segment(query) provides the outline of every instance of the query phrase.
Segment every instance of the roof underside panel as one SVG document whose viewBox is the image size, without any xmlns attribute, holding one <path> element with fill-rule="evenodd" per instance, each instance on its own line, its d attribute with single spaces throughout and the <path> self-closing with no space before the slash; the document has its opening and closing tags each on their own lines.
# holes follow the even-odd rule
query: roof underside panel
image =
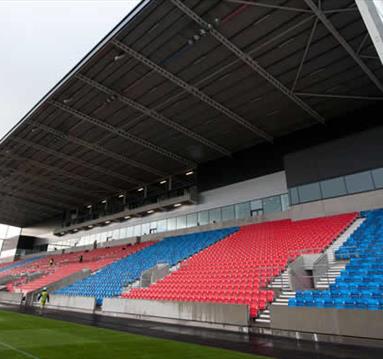
<svg viewBox="0 0 383 359">
<path fill-rule="evenodd" d="M 142 1 L 134 16 L 129 16 L 32 111 L 19 124 L 1 143 L 1 183 L 0 222 L 24 227 L 58 215 L 66 208 L 82 206 L 90 201 L 159 181 L 166 176 L 183 172 L 200 164 L 238 151 L 317 123 L 319 117 L 330 121 L 356 109 L 373 104 L 382 99 L 383 70 L 363 22 L 353 0 L 347 0 L 314 2 L 326 21 L 308 7 L 311 0 L 265 0 L 261 2 L 236 0 L 182 0 L 189 10 L 179 8 L 176 1 Z M 192 19 L 191 14 L 201 18 L 221 34 L 219 38 Z M 335 29 L 329 28 L 328 21 Z"/>
</svg>

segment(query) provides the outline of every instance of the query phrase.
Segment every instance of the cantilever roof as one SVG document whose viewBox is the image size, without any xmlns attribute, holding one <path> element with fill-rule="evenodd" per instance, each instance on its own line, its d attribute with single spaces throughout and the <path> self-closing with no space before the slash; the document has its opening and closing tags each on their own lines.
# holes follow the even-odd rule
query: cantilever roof
<svg viewBox="0 0 383 359">
<path fill-rule="evenodd" d="M 383 71 L 367 30 L 353 0 L 321 0 L 322 8 L 314 0 L 266 0 L 262 1 L 222 0 L 153 0 L 142 2 L 51 91 L 40 101 L 0 143 L 1 178 L 0 201 L 0 222 L 20 226 L 27 226 L 58 215 L 66 208 L 71 208 L 175 174 L 196 167 L 201 163 L 230 154 L 264 141 L 272 142 L 275 138 L 317 123 L 325 123 L 350 111 L 382 101 Z"/>
</svg>

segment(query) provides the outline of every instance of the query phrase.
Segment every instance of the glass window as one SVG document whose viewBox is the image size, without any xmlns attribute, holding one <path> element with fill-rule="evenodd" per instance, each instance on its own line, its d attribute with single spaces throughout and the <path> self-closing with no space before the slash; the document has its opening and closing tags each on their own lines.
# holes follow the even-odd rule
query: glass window
<svg viewBox="0 0 383 359">
<path fill-rule="evenodd" d="M 221 216 L 221 208 L 217 208 L 209 210 L 209 223 L 218 223 L 222 221 Z"/>
<path fill-rule="evenodd" d="M 107 232 L 102 232 L 100 237 L 102 238 L 100 238 L 101 242 L 105 242 L 107 237 Z"/>
<path fill-rule="evenodd" d="M 181 229 L 186 227 L 186 216 L 180 216 L 176 218 L 177 220 L 177 229 Z"/>
<path fill-rule="evenodd" d="M 310 183 L 312 184 L 308 184 L 300 186 L 298 188 L 300 203 L 303 203 L 317 200 L 321 199 L 321 193 L 319 183 Z"/>
<path fill-rule="evenodd" d="M 197 213 L 195 213 L 187 215 L 187 226 L 188 228 L 197 226 L 197 222 L 198 218 Z"/>
<path fill-rule="evenodd" d="M 113 231 L 113 239 L 119 239 L 119 229 L 117 229 Z"/>
<path fill-rule="evenodd" d="M 150 226 L 149 223 L 146 223 L 142 224 L 142 226 L 141 231 L 142 235 L 146 235 L 149 234 L 150 230 Z"/>
<path fill-rule="evenodd" d="M 331 179 L 329 180 L 321 181 L 320 184 L 323 198 L 328 198 L 340 196 L 347 194 L 344 180 L 343 176 L 338 178 Z"/>
<path fill-rule="evenodd" d="M 233 220 L 235 218 L 235 214 L 234 205 L 230 205 L 232 206 L 227 206 L 222 208 L 222 221 L 226 221 Z"/>
<path fill-rule="evenodd" d="M 141 236 L 141 225 L 137 225 L 135 227 L 134 225 L 134 229 L 133 232 L 134 236 Z"/>
<path fill-rule="evenodd" d="M 290 202 L 292 205 L 300 203 L 299 202 L 299 198 L 298 191 L 296 187 L 292 187 L 294 188 L 290 188 L 289 191 Z"/>
<path fill-rule="evenodd" d="M 157 232 L 163 232 L 167 231 L 167 221 L 166 219 L 164 220 L 158 221 L 157 224 Z"/>
<path fill-rule="evenodd" d="M 250 202 L 251 209 L 252 211 L 254 210 L 258 210 L 263 208 L 262 201 L 261 199 L 257 200 L 254 200 Z"/>
<path fill-rule="evenodd" d="M 281 201 L 282 207 L 282 211 L 284 211 L 288 210 L 290 206 L 289 202 L 289 198 L 288 194 L 284 194 L 282 195 L 281 196 Z"/>
<path fill-rule="evenodd" d="M 198 221 L 197 226 L 198 224 L 200 225 L 204 225 L 209 223 L 209 216 L 208 211 L 203 211 L 198 213 Z"/>
<path fill-rule="evenodd" d="M 133 231 L 134 227 L 132 226 L 128 227 L 126 229 L 126 234 L 127 238 L 133 237 L 134 236 Z"/>
<path fill-rule="evenodd" d="M 150 230 L 157 229 L 157 222 L 151 222 L 150 225 Z"/>
<path fill-rule="evenodd" d="M 373 181 L 374 179 L 375 188 L 383 188 L 383 168 L 381 168 L 372 171 Z"/>
<path fill-rule="evenodd" d="M 120 228 L 120 238 L 122 239 L 127 238 L 126 228 L 124 227 L 122 228 Z"/>
<path fill-rule="evenodd" d="M 235 213 L 236 219 L 250 218 L 250 202 L 245 202 L 243 203 L 242 203 L 235 205 Z"/>
<path fill-rule="evenodd" d="M 282 209 L 281 204 L 281 200 L 279 195 L 277 196 L 270 197 L 263 199 L 263 211 L 265 214 L 270 213 L 277 212 L 281 212 Z"/>
<path fill-rule="evenodd" d="M 175 230 L 176 230 L 176 218 L 169 218 L 167 221 L 167 229 L 168 231 Z"/>
<path fill-rule="evenodd" d="M 367 172 L 363 172 L 355 174 L 349 175 L 345 177 L 346 185 L 348 193 L 355 193 L 373 190 L 374 188 L 372 177 L 370 171 L 365 171 Z"/>
</svg>

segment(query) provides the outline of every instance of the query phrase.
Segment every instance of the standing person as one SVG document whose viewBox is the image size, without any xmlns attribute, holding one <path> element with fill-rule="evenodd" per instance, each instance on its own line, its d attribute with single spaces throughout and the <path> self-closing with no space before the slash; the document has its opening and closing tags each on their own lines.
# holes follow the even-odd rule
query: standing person
<svg viewBox="0 0 383 359">
<path fill-rule="evenodd" d="M 50 266 L 53 266 L 54 262 L 54 259 L 52 258 L 50 258 L 49 263 Z"/>
<path fill-rule="evenodd" d="M 82 263 L 83 261 L 83 255 L 80 255 L 79 259 L 79 263 Z"/>
<path fill-rule="evenodd" d="M 49 304 L 49 299 L 50 299 L 48 291 L 46 287 L 44 287 L 41 293 L 39 293 L 37 300 L 40 302 L 41 306 L 41 314 L 42 316 L 45 306 L 45 305 L 48 301 Z"/>
</svg>

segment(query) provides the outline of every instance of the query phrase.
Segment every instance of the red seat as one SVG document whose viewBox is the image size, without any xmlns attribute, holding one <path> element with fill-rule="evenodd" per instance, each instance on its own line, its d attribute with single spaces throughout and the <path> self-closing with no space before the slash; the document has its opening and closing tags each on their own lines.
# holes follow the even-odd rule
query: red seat
<svg viewBox="0 0 383 359">
<path fill-rule="evenodd" d="M 274 291 L 265 289 L 273 278 L 281 273 L 289 262 L 297 257 L 304 250 L 308 253 L 319 253 L 329 245 L 355 218 L 357 214 L 348 214 L 293 222 L 289 220 L 262 223 L 243 227 L 236 233 L 204 250 L 181 264 L 181 268 L 150 287 L 151 292 L 146 289 L 136 289 L 124 294 L 125 298 L 134 298 L 151 299 L 150 293 L 156 293 L 155 299 L 164 300 L 215 302 L 241 304 L 248 304 L 250 308 L 250 316 L 254 317 L 274 299 Z"/>
</svg>

